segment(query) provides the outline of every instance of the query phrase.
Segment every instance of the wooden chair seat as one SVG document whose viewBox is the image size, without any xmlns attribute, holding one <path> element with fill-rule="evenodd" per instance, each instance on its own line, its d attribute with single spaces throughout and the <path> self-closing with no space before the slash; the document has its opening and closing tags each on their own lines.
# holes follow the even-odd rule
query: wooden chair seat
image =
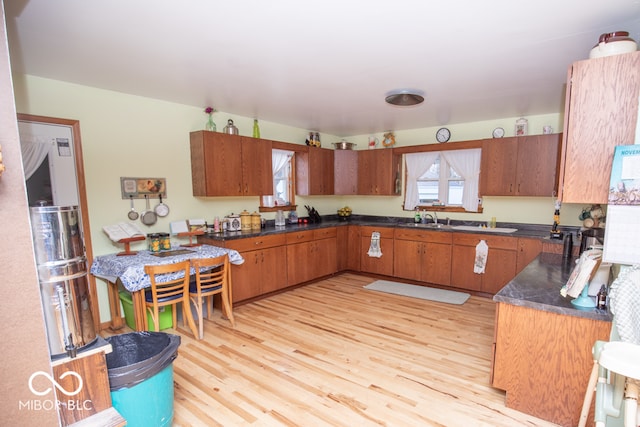
<svg viewBox="0 0 640 427">
<path fill-rule="evenodd" d="M 235 328 L 235 322 L 232 311 L 232 297 L 230 267 L 228 255 L 225 255 L 213 258 L 191 259 L 191 265 L 195 270 L 195 278 L 191 283 L 189 293 L 190 298 L 195 307 L 198 318 L 198 324 L 199 338 L 202 339 L 204 335 L 203 326 L 203 313 L 205 306 L 207 309 L 207 318 L 211 320 L 214 307 L 214 296 L 220 294 L 221 296 L 223 313 Z"/>
</svg>

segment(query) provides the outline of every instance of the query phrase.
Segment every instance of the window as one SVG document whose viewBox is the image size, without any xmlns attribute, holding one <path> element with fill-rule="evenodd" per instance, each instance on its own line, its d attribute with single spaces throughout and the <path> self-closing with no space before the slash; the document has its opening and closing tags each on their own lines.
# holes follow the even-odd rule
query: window
<svg viewBox="0 0 640 427">
<path fill-rule="evenodd" d="M 272 166 L 273 176 L 272 174 L 274 195 L 266 195 L 261 198 L 261 207 L 265 208 L 289 206 L 295 205 L 294 197 L 293 178 L 294 171 L 293 166 L 294 153 L 290 151 L 275 149 L 272 152 Z"/>
<path fill-rule="evenodd" d="M 419 206 L 431 206 L 435 204 L 447 207 L 462 208 L 466 211 L 478 212 L 478 190 L 481 150 L 475 149 L 433 151 L 407 154 L 405 158 L 407 173 L 404 210 L 412 210 Z"/>
<path fill-rule="evenodd" d="M 439 155 L 431 167 L 417 180 L 419 199 L 419 204 L 433 205 L 434 203 L 439 204 L 441 203 L 447 206 L 461 206 L 465 179 L 459 174 Z"/>
</svg>

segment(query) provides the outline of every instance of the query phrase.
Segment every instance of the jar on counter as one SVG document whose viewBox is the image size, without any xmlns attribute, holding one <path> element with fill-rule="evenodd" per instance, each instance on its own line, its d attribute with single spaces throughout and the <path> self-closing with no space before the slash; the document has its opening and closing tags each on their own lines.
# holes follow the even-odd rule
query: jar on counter
<svg viewBox="0 0 640 427">
<path fill-rule="evenodd" d="M 261 215 L 257 212 L 254 211 L 251 215 L 251 228 L 253 231 L 262 229 L 261 228 Z"/>
<path fill-rule="evenodd" d="M 241 231 L 249 231 L 252 229 L 251 222 L 251 214 L 247 211 L 245 210 L 240 213 L 241 227 Z"/>
</svg>

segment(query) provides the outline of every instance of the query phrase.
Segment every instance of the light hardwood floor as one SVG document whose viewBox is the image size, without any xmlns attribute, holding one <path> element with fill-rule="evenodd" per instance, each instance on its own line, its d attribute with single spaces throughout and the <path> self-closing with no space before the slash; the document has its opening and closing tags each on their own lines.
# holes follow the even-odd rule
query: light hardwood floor
<svg viewBox="0 0 640 427">
<path fill-rule="evenodd" d="M 452 305 L 386 294 L 362 289 L 372 278 L 347 273 L 235 308 L 235 329 L 216 312 L 215 320 L 205 322 L 205 340 L 197 341 L 181 327 L 176 331 L 183 339 L 174 365 L 175 397 L 175 426 L 540 426 L 554 426 L 547 422 L 504 407 L 504 393 L 489 386 L 495 307 L 490 299 L 472 296 L 464 305 Z"/>
</svg>

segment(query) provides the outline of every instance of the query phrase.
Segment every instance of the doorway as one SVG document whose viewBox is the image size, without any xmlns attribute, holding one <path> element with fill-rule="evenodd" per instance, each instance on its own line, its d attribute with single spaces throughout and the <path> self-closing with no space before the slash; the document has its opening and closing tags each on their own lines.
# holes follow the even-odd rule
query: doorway
<svg viewBox="0 0 640 427">
<path fill-rule="evenodd" d="M 25 176 L 29 206 L 35 206 L 39 200 L 48 201 L 51 205 L 62 206 L 78 206 L 80 213 L 81 227 L 87 260 L 91 261 L 93 256 L 84 171 L 79 120 L 74 120 L 22 114 L 17 114 L 21 145 L 23 140 L 33 143 L 30 152 L 26 156 L 34 158 L 27 160 L 23 148 L 23 163 L 30 163 L 33 170 L 27 170 L 25 164 Z M 95 278 L 88 274 L 92 318 L 97 331 L 101 329 Z"/>
</svg>

